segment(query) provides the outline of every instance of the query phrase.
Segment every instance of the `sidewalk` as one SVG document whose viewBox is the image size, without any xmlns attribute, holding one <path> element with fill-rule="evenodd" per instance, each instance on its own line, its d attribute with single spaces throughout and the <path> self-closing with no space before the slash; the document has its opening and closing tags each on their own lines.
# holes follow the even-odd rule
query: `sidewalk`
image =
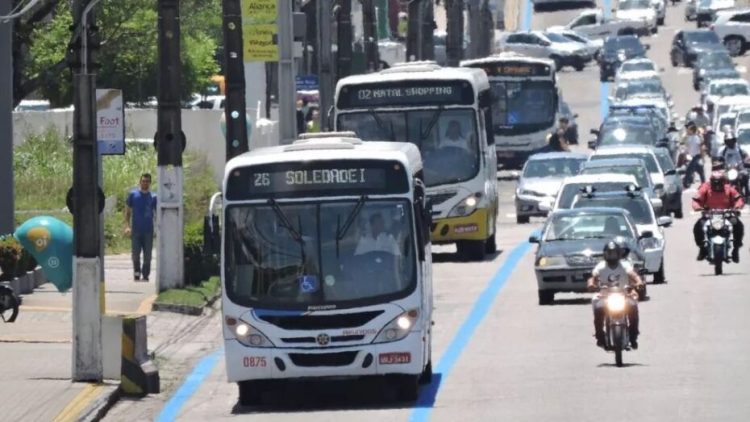
<svg viewBox="0 0 750 422">
<path fill-rule="evenodd" d="M 100 386 L 71 382 L 72 338 L 71 312 L 72 292 L 61 294 L 48 282 L 34 290 L 34 294 L 23 296 L 23 302 L 16 322 L 0 325 L 0 383 L 0 413 L 4 421 L 35 421 L 74 420 L 87 405 L 94 402 L 116 387 L 118 381 Z M 154 280 L 147 282 L 134 282 L 132 278 L 132 266 L 129 255 L 105 256 L 105 306 L 108 314 L 122 314 L 149 313 L 155 296 L 156 286 Z"/>
</svg>

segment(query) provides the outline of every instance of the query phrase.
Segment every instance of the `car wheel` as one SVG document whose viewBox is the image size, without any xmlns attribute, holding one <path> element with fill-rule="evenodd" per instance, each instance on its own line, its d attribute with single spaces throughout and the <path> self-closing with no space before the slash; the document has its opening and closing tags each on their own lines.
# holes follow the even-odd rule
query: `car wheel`
<svg viewBox="0 0 750 422">
<path fill-rule="evenodd" d="M 739 56 L 744 53 L 745 48 L 744 41 L 741 37 L 737 36 L 730 36 L 724 39 L 724 44 L 730 55 L 734 57 Z"/>
<path fill-rule="evenodd" d="M 658 19 L 657 20 L 657 24 L 661 26 L 663 26 L 665 23 L 665 18 L 660 18 Z"/>
<path fill-rule="evenodd" d="M 583 71 L 585 67 L 585 63 L 582 61 L 578 61 L 574 66 L 575 70 L 581 72 L 579 71 Z"/>
<path fill-rule="evenodd" d="M 550 57 L 553 61 L 555 65 L 556 70 L 559 71 L 562 69 L 562 60 L 560 57 L 556 56 L 551 56 L 553 57 Z"/>
<path fill-rule="evenodd" d="M 531 217 L 527 216 L 516 215 L 516 220 L 517 224 L 528 224 L 530 220 L 530 218 Z"/>
<path fill-rule="evenodd" d="M 671 63 L 673 67 L 678 67 L 679 64 L 676 58 L 676 56 L 675 54 L 671 54 Z"/>
<path fill-rule="evenodd" d="M 659 269 L 654 275 L 653 283 L 656 284 L 663 284 L 665 281 L 664 263 L 663 258 Z"/>
<path fill-rule="evenodd" d="M 554 291 L 540 290 L 538 292 L 538 297 L 539 305 L 546 306 L 544 305 L 549 305 L 553 304 L 554 300 L 554 295 L 555 295 Z"/>
<path fill-rule="evenodd" d="M 655 26 L 651 28 L 650 32 L 652 33 L 650 34 L 657 34 L 658 32 L 658 24 L 656 25 Z"/>
<path fill-rule="evenodd" d="M 683 219 L 683 210 L 680 208 L 679 210 L 675 210 L 674 213 L 674 217 L 677 219 Z"/>
</svg>

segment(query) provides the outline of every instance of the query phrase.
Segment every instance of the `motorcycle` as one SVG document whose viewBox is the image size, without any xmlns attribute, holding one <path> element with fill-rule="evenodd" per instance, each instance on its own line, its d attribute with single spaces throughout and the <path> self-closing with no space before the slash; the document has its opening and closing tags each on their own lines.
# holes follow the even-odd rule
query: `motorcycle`
<svg viewBox="0 0 750 422">
<path fill-rule="evenodd" d="M 709 210 L 703 212 L 703 218 L 705 219 L 704 230 L 708 255 L 706 260 L 713 265 L 715 275 L 721 275 L 723 272 L 723 264 L 731 262 L 731 255 L 733 244 L 733 227 L 730 220 L 739 214 L 736 210 Z"/>
<path fill-rule="evenodd" d="M 13 289 L 8 284 L 0 284 L 0 317 L 5 323 L 14 322 L 18 314 L 20 302 Z"/>
<path fill-rule="evenodd" d="M 725 171 L 727 179 L 732 186 L 734 186 L 738 193 L 746 199 L 750 196 L 750 193 L 748 185 L 748 173 L 746 169 L 747 165 L 742 165 L 738 163 L 734 163 L 725 165 Z"/>
<path fill-rule="evenodd" d="M 600 290 L 601 297 L 605 302 L 605 317 L 604 321 L 605 339 L 605 350 L 614 352 L 616 366 L 620 367 L 623 365 L 622 352 L 631 350 L 627 316 L 628 294 L 633 290 L 629 286 L 626 288 L 602 286 Z"/>
</svg>

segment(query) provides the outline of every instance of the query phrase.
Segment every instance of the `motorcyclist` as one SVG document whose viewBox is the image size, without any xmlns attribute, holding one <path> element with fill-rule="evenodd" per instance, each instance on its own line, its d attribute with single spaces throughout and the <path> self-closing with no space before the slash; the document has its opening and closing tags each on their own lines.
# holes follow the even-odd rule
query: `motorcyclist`
<svg viewBox="0 0 750 422">
<path fill-rule="evenodd" d="M 688 114 L 685 120 L 694 122 L 699 129 L 704 129 L 710 126 L 710 119 L 706 114 L 702 104 L 698 104 L 694 106 Z"/>
<path fill-rule="evenodd" d="M 697 124 L 691 120 L 686 126 L 686 132 L 683 140 L 686 150 L 686 154 L 690 157 L 683 180 L 683 186 L 686 188 L 690 187 L 693 181 L 694 175 L 697 172 L 700 178 L 702 184 L 705 182 L 705 178 L 702 157 L 704 146 L 702 137 L 699 133 Z"/>
<path fill-rule="evenodd" d="M 624 252 L 614 239 L 605 245 L 603 251 L 603 261 L 595 266 L 588 281 L 587 286 L 590 291 L 598 291 L 601 285 L 614 286 L 624 288 L 628 285 L 636 288 L 628 294 L 627 307 L 631 346 L 634 350 L 638 348 L 637 338 L 639 333 L 638 326 L 638 295 L 637 290 L 642 288 L 643 284 L 642 280 L 628 260 L 623 258 Z M 606 301 L 597 293 L 592 300 L 594 318 L 595 334 L 597 346 L 604 347 L 605 343 L 604 330 L 603 326 L 604 322 Z"/>
<path fill-rule="evenodd" d="M 723 171 L 719 170 L 714 170 L 711 175 L 710 180 L 700 186 L 693 200 L 693 208 L 695 211 L 720 209 L 732 209 L 739 210 L 744 207 L 744 200 L 734 187 L 727 183 L 726 177 Z M 733 242 L 732 259 L 735 263 L 739 262 L 739 251 L 742 246 L 744 231 L 744 226 L 738 217 L 735 216 L 730 219 L 733 229 Z M 699 248 L 699 254 L 697 258 L 699 261 L 705 259 L 708 254 L 707 246 L 705 240 L 704 226 L 706 221 L 705 217 L 701 217 L 695 224 L 693 229 L 694 239 L 696 244 Z"/>
</svg>

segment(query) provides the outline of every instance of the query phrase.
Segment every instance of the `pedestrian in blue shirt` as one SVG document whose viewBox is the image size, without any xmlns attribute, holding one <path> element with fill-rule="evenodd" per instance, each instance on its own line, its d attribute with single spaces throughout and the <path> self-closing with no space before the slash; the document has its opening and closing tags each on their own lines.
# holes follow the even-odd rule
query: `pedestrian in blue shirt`
<svg viewBox="0 0 750 422">
<path fill-rule="evenodd" d="M 144 173 L 140 178 L 139 187 L 130 191 L 127 197 L 125 217 L 126 225 L 125 234 L 131 237 L 131 249 L 134 271 L 134 279 L 148 281 L 149 279 L 154 232 L 154 220 L 157 198 L 150 190 L 152 176 L 148 173 Z M 143 255 L 143 264 L 141 267 L 141 251 Z"/>
</svg>

